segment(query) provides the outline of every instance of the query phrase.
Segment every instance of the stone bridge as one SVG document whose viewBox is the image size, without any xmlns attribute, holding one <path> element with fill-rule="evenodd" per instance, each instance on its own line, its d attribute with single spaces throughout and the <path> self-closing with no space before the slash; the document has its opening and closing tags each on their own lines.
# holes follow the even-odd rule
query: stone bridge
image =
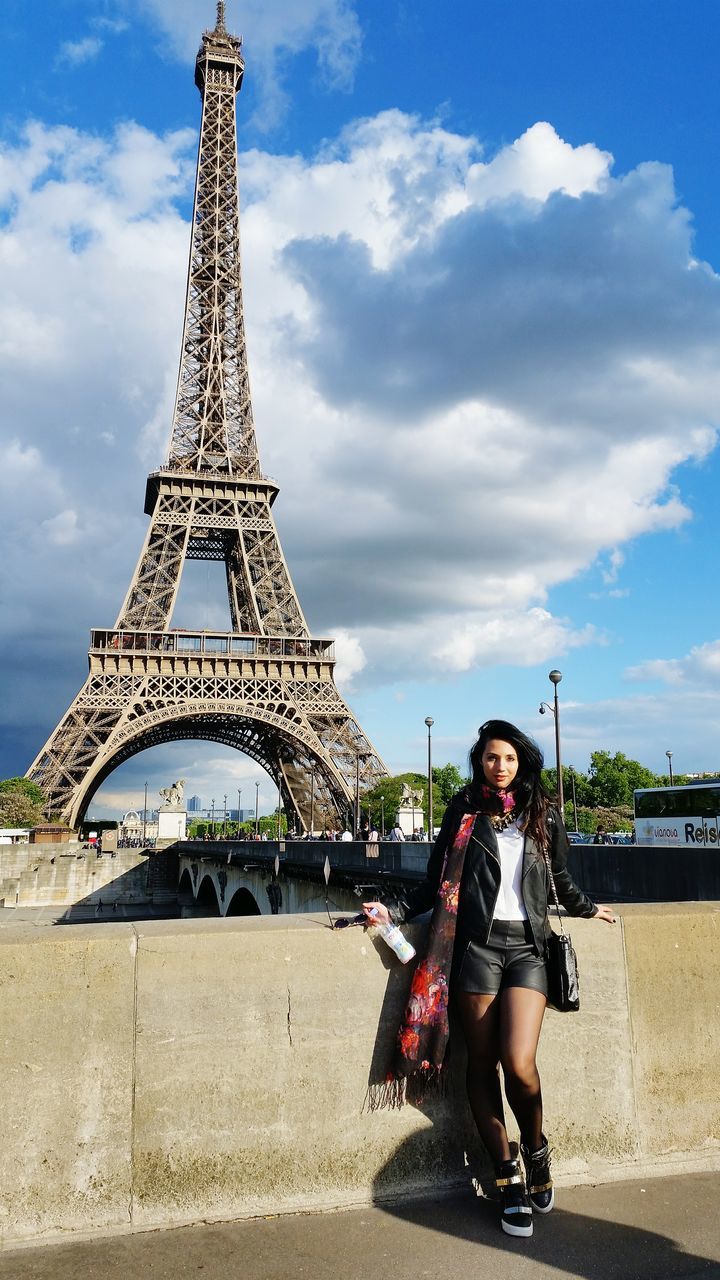
<svg viewBox="0 0 720 1280">
<path fill-rule="evenodd" d="M 328 895 L 330 910 L 357 910 L 360 898 L 390 897 L 424 876 L 431 845 L 426 843 L 282 841 L 185 841 L 173 846 L 180 858 L 180 895 L 181 915 L 220 915 L 283 914 L 323 910 L 326 904 L 324 866 L 327 858 L 330 868 Z M 620 902 L 720 901 L 720 858 L 715 848 L 582 845 L 569 848 L 568 867 L 574 879 L 597 901 Z"/>
<path fill-rule="evenodd" d="M 181 917 L 223 917 L 315 912 L 325 910 L 326 897 L 324 880 L 300 879 L 284 870 L 279 878 L 274 874 L 273 859 L 230 861 L 228 855 L 219 854 L 204 856 L 185 854 L 180 856 L 179 871 L 178 903 Z M 346 887 L 334 886 L 328 895 L 330 910 L 358 911 L 358 900 Z"/>
<path fill-rule="evenodd" d="M 423 876 L 430 848 L 428 844 L 301 841 L 183 841 L 174 846 L 179 856 L 179 904 L 181 916 L 232 916 L 305 913 L 326 910 L 357 912 L 360 897 L 376 896 L 380 892 L 390 894 L 408 880 Z M 326 858 L 331 869 L 327 889 L 324 871 Z"/>
</svg>

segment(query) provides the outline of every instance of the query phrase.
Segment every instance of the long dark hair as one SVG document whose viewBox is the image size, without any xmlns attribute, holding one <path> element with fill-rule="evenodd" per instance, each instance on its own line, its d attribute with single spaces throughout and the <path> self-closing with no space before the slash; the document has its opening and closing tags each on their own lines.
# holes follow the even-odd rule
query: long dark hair
<svg viewBox="0 0 720 1280">
<path fill-rule="evenodd" d="M 516 797 L 516 808 L 521 818 L 521 824 L 541 850 L 548 844 L 547 813 L 551 803 L 551 797 L 543 785 L 541 774 L 544 764 L 543 754 L 538 744 L 512 724 L 503 720 L 493 719 L 487 721 L 480 727 L 478 739 L 470 751 L 469 759 L 472 778 L 467 790 L 467 798 L 480 809 L 488 812 L 488 804 L 493 812 L 502 813 L 502 802 L 497 798 L 497 809 L 493 797 L 487 798 L 487 792 L 483 793 L 483 788 L 488 786 L 482 763 L 482 757 L 489 741 L 498 740 L 509 743 L 517 753 L 519 769 L 509 789 Z"/>
</svg>

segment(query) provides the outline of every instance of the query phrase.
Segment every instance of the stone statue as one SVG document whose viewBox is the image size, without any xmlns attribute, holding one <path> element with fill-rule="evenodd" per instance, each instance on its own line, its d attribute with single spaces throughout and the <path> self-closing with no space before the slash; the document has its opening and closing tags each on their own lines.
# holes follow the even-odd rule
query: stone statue
<svg viewBox="0 0 720 1280">
<path fill-rule="evenodd" d="M 184 791 L 185 779 L 175 781 L 169 788 L 160 789 L 159 794 L 163 802 L 162 807 L 184 807 Z"/>
<path fill-rule="evenodd" d="M 422 810 L 423 798 L 423 790 L 413 789 L 406 783 L 401 783 L 401 794 L 399 802 L 399 809 L 405 811 Z"/>
</svg>

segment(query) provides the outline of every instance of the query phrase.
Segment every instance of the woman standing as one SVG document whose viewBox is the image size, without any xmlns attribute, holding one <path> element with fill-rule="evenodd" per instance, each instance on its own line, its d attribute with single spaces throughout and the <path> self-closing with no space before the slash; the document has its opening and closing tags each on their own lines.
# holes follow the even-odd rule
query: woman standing
<svg viewBox="0 0 720 1280">
<path fill-rule="evenodd" d="M 554 1203 L 549 1146 L 543 1131 L 542 1093 L 535 1057 L 547 1001 L 546 940 L 549 933 L 547 856 L 550 860 L 558 898 L 570 915 L 615 922 L 611 907 L 595 905 L 573 882 L 566 868 L 568 844 L 564 826 L 541 782 L 543 755 L 536 744 L 508 721 L 486 721 L 470 754 L 472 782 L 451 800 L 427 866 L 426 879 L 401 902 L 397 917 L 408 920 L 434 907 L 428 938 L 428 954 L 415 971 L 405 1019 L 399 1031 L 395 1063 L 386 1085 L 392 1100 L 400 1101 L 409 1089 L 417 1095 L 440 1078 L 448 1039 L 448 996 L 453 995 L 467 1046 L 467 1087 L 470 1106 L 481 1138 L 493 1162 L 502 1202 L 501 1228 L 510 1235 L 531 1236 L 533 1211 L 549 1213 Z M 525 1179 L 518 1160 L 512 1160 L 504 1116 L 498 1067 L 502 1067 L 506 1096 L 519 1127 Z M 383 923 L 391 917 L 382 902 L 362 904 L 370 923 Z"/>
</svg>

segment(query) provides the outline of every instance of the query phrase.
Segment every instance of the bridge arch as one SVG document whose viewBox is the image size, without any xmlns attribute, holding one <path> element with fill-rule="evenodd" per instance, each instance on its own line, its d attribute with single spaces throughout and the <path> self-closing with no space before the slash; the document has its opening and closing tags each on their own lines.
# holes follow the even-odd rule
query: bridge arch
<svg viewBox="0 0 720 1280">
<path fill-rule="evenodd" d="M 245 916 L 262 915 L 261 910 L 254 896 L 248 888 L 244 887 L 239 887 L 233 895 L 228 905 L 226 912 L 226 916 Z"/>
<path fill-rule="evenodd" d="M 186 866 L 181 873 L 178 885 L 178 903 L 180 908 L 191 908 L 195 899 L 193 881 L 189 870 Z"/>
<path fill-rule="evenodd" d="M 207 874 L 203 876 L 199 886 L 195 901 L 199 908 L 203 908 L 208 916 L 215 916 L 220 917 L 222 914 L 217 890 L 213 879 L 211 875 Z"/>
</svg>

